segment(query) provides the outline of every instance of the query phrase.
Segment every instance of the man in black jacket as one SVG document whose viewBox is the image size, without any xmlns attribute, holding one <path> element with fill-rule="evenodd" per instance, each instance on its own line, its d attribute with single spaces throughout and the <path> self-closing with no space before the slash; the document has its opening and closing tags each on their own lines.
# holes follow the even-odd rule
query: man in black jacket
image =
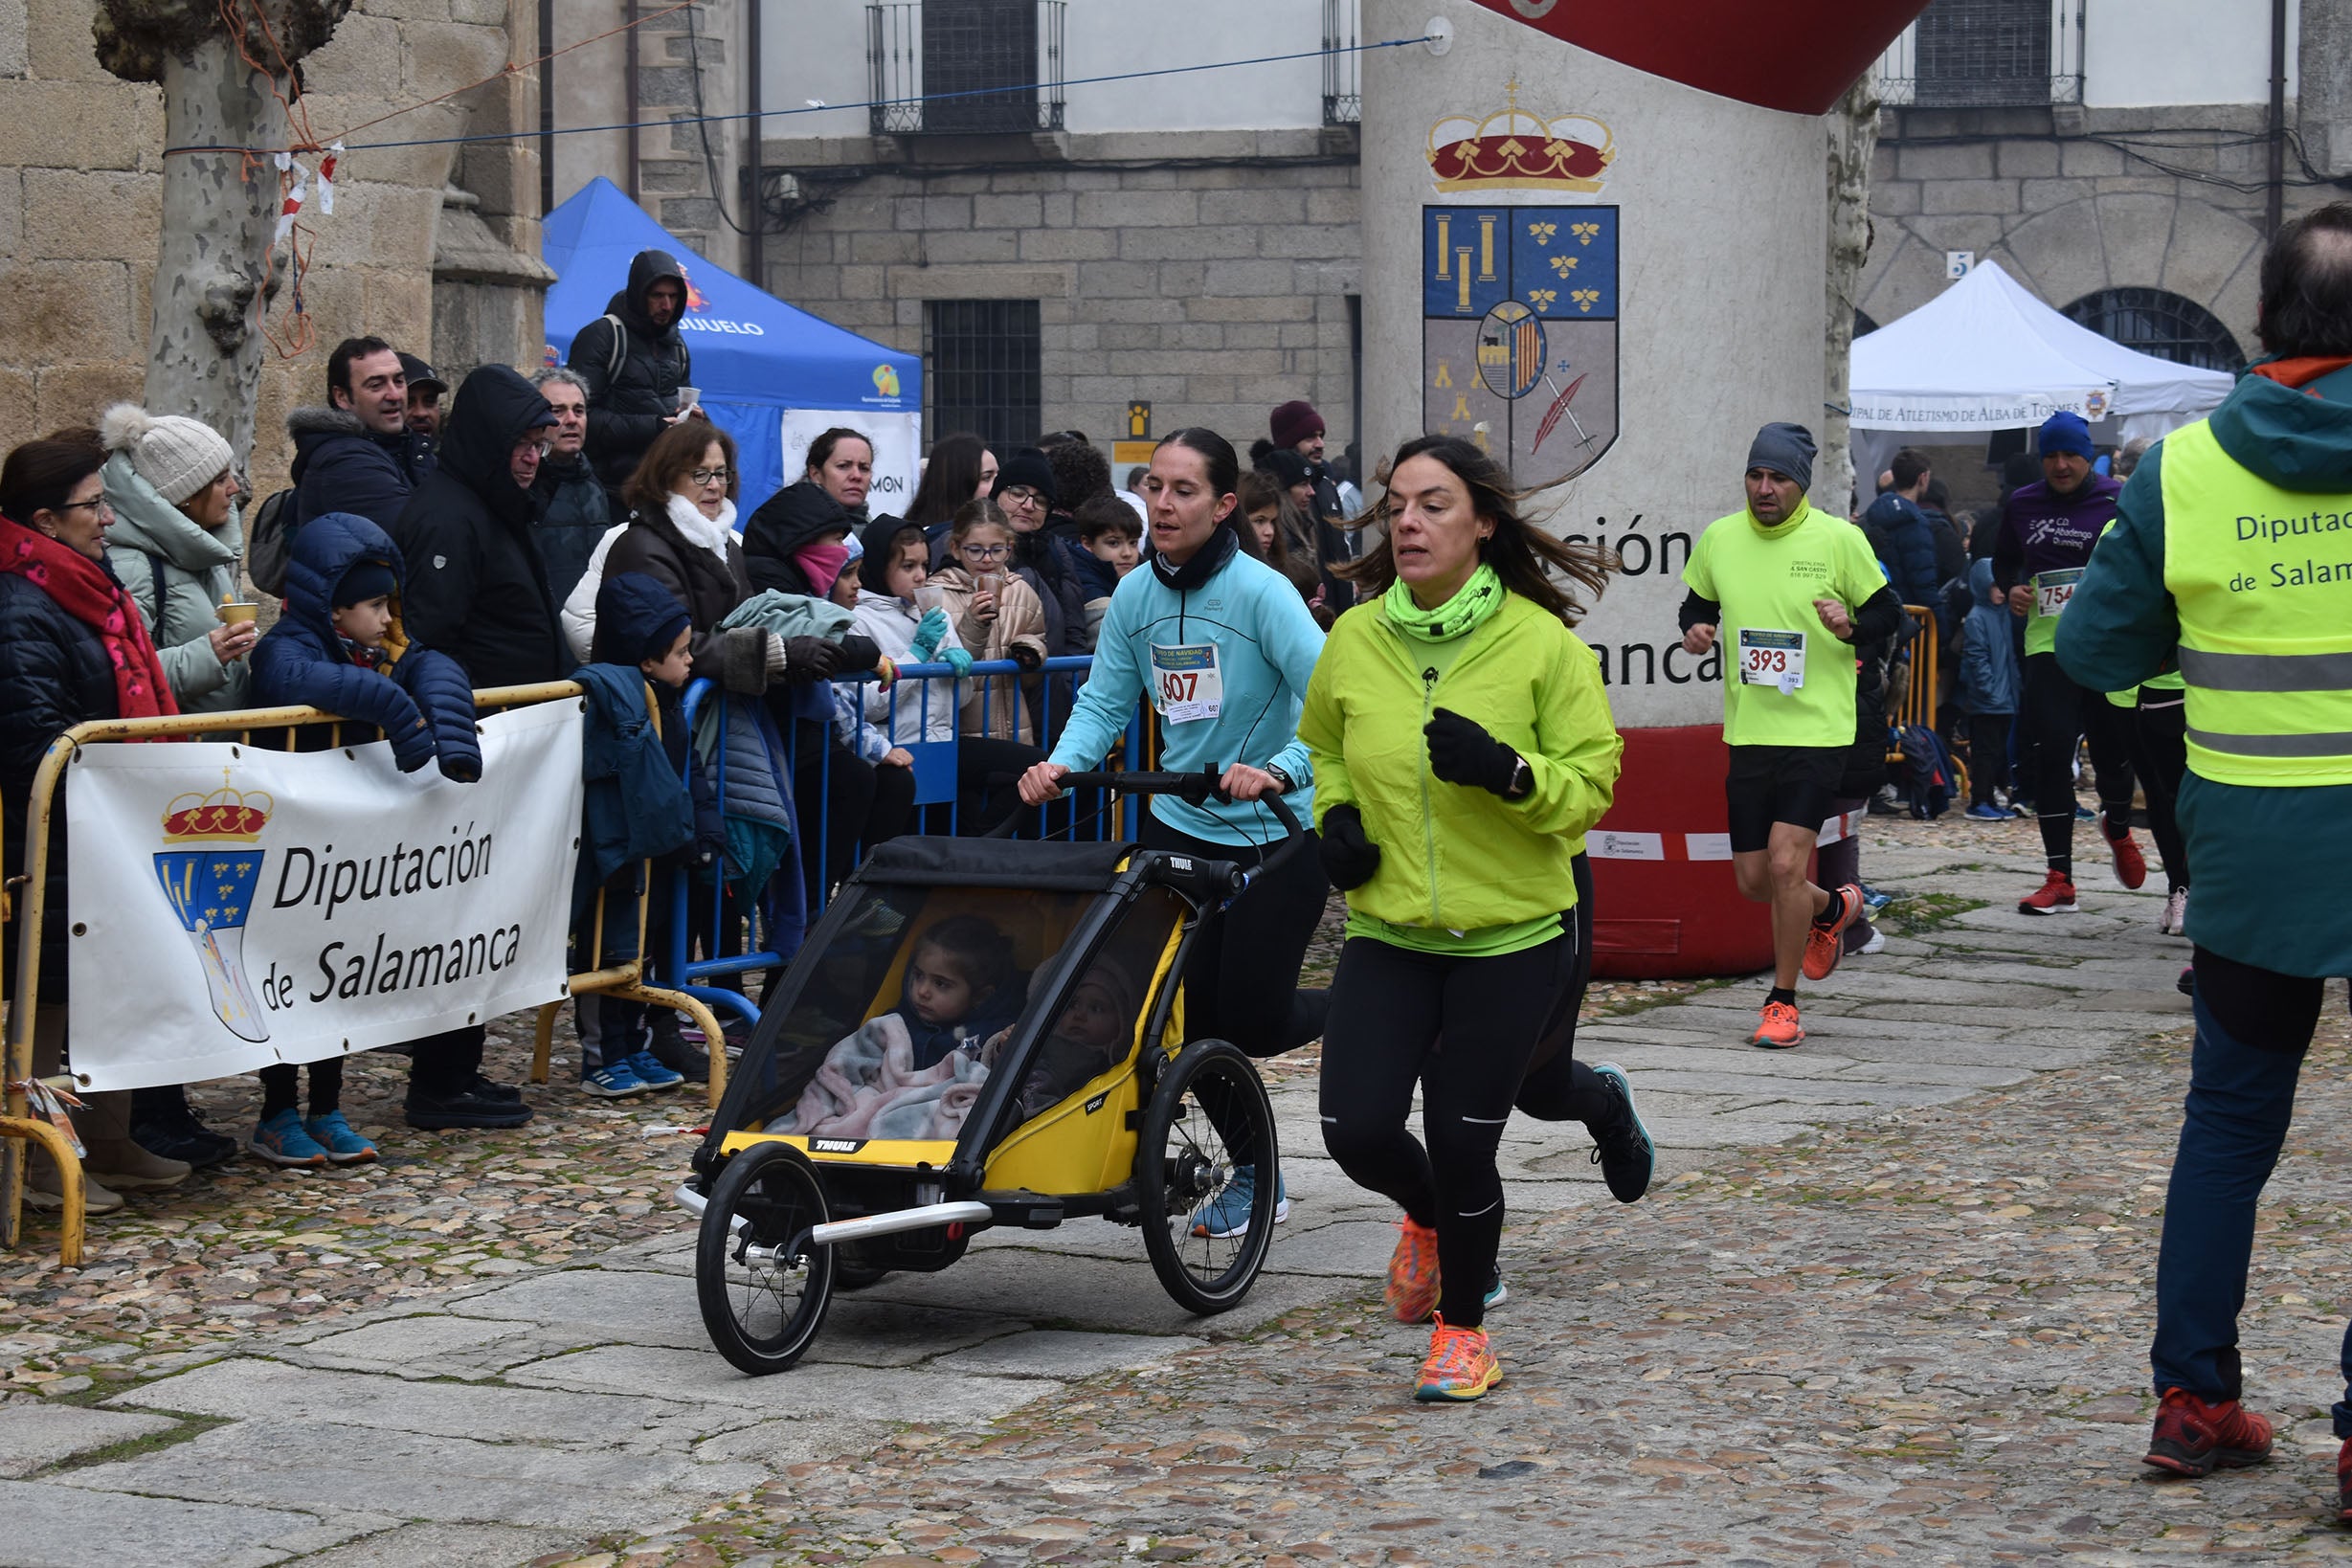
<svg viewBox="0 0 2352 1568">
<path fill-rule="evenodd" d="M 531 381 L 558 419 L 548 455 L 541 462 L 533 489 L 544 504 L 538 523 L 538 537 L 552 594 L 560 607 L 583 576 L 596 547 L 615 520 L 608 493 L 597 481 L 584 452 L 588 417 L 584 378 L 567 367 L 542 370 Z"/>
<path fill-rule="evenodd" d="M 616 495 L 661 431 L 693 410 L 680 407 L 678 392 L 692 380 L 690 353 L 678 327 L 686 306 L 687 285 L 683 267 L 666 252 L 648 249 L 633 258 L 626 287 L 610 298 L 605 315 L 580 328 L 571 345 L 567 364 L 580 374 L 587 387 L 589 458 L 600 480 Z"/>
<path fill-rule="evenodd" d="M 401 613 L 411 639 L 457 658 L 477 688 L 566 680 L 573 666 L 534 529 L 542 503 L 530 491 L 557 421 L 548 402 L 519 373 L 504 366 L 483 366 L 468 375 L 456 395 L 441 439 L 438 470 L 414 494 L 392 531 L 410 566 Z"/>
<path fill-rule="evenodd" d="M 297 451 L 290 470 L 295 491 L 287 523 L 293 527 L 330 511 L 363 516 L 389 531 L 416 485 L 434 470 L 431 439 L 407 429 L 408 383 L 400 353 L 380 338 L 363 337 L 344 340 L 330 353 L 327 370 L 329 405 L 298 409 L 287 414 L 287 427 Z"/>
<path fill-rule="evenodd" d="M 519 373 L 504 366 L 483 366 L 467 376 L 456 394 L 440 439 L 439 468 L 415 492 L 391 531 L 409 566 L 401 604 L 403 627 L 413 642 L 452 656 L 476 688 L 560 681 L 573 668 L 532 528 L 540 506 L 529 490 L 556 418 L 546 400 Z M 430 1130 L 517 1127 L 532 1115 L 517 1088 L 490 1081 L 480 1072 L 485 1031 L 479 1023 L 414 1041 L 405 1115 L 410 1126 Z"/>
</svg>

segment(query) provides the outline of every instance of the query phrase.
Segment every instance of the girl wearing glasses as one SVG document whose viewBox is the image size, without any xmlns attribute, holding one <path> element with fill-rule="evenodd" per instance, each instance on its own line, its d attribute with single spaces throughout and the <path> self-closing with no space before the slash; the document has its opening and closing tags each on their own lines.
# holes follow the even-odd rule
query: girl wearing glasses
<svg viewBox="0 0 2352 1568">
<path fill-rule="evenodd" d="M 951 564 L 929 580 L 939 592 L 964 647 L 979 661 L 1012 660 L 1027 671 L 1039 668 L 1046 655 L 1046 616 L 1036 592 L 1013 569 L 1014 530 L 995 502 L 973 500 L 958 510 L 951 538 Z M 1030 742 L 1032 728 L 1015 677 L 998 676 L 968 683 L 962 709 L 962 732 L 1002 741 Z"/>
</svg>

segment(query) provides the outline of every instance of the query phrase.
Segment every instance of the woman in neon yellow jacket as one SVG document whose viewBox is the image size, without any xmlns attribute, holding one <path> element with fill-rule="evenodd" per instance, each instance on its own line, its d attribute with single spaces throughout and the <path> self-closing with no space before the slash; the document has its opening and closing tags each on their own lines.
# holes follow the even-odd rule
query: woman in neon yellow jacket
<svg viewBox="0 0 2352 1568">
<path fill-rule="evenodd" d="M 1438 1321 L 1415 1394 L 1422 1400 L 1475 1400 L 1501 1376 L 1483 1329 L 1484 1309 L 1500 1294 L 1495 1264 L 1504 1205 L 1495 1150 L 1531 1061 L 1577 989 L 1576 868 L 1582 837 L 1609 807 L 1622 753 L 1594 653 L 1569 629 L 1583 608 L 1546 568 L 1587 595 L 1603 586 L 1605 556 L 1558 542 L 1524 519 L 1505 470 L 1470 442 L 1424 436 L 1399 450 L 1375 514 L 1388 537 L 1351 571 L 1369 599 L 1339 617 L 1310 683 L 1298 730 L 1312 758 L 1324 863 L 1350 907 L 1325 1035 L 1320 1101 L 1326 1148 L 1353 1179 L 1404 1208 L 1386 1300 L 1399 1322 Z M 1621 1074 L 1596 1088 L 1590 1118 L 1630 1139 L 1640 1129 Z M 1423 1097 L 1426 1148 L 1406 1128 L 1417 1084 Z"/>
</svg>

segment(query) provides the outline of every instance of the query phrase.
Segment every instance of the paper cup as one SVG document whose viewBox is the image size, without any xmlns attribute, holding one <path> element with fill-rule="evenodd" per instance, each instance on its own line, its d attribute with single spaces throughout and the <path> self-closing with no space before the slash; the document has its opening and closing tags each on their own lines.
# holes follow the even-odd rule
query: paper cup
<svg viewBox="0 0 2352 1568">
<path fill-rule="evenodd" d="M 257 603 L 241 602 L 226 602 L 216 607 L 217 617 L 225 624 L 235 624 L 252 622 L 257 618 L 259 607 Z"/>
<path fill-rule="evenodd" d="M 700 389 L 688 386 L 683 386 L 678 389 L 676 409 L 681 412 L 696 407 L 699 402 Z"/>
</svg>

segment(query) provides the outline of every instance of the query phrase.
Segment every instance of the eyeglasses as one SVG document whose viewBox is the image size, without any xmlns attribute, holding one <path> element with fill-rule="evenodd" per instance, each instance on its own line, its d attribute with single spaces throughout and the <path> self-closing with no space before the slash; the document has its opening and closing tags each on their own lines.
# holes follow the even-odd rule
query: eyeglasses
<svg viewBox="0 0 2352 1568">
<path fill-rule="evenodd" d="M 983 561 L 1000 559 L 1008 555 L 1013 548 L 1008 545 L 968 545 L 959 547 L 958 553 L 970 558 Z"/>
<path fill-rule="evenodd" d="M 1011 502 L 1025 504 L 1042 504 L 1044 499 L 1042 493 L 1033 487 L 1022 485 L 1011 485 L 1002 490 L 999 498 L 1001 502 Z"/>
<path fill-rule="evenodd" d="M 730 471 L 727 466 L 716 468 L 698 468 L 690 471 L 688 477 L 696 485 L 705 485 L 715 482 L 724 483 L 729 479 Z"/>
<path fill-rule="evenodd" d="M 542 459 L 551 454 L 554 443 L 552 438 L 518 442 L 515 448 L 517 456 L 527 450 Z"/>
<path fill-rule="evenodd" d="M 91 500 L 62 504 L 52 509 L 61 512 L 88 509 L 103 513 L 111 513 L 113 509 L 109 501 L 102 496 Z"/>
</svg>

